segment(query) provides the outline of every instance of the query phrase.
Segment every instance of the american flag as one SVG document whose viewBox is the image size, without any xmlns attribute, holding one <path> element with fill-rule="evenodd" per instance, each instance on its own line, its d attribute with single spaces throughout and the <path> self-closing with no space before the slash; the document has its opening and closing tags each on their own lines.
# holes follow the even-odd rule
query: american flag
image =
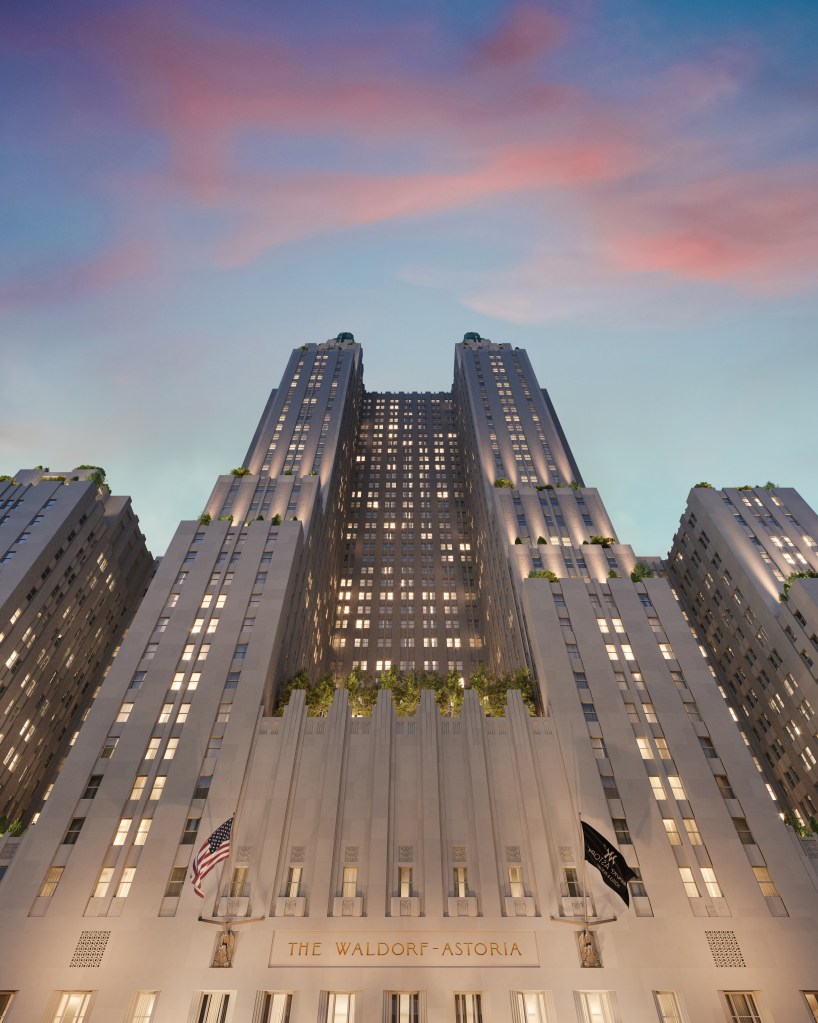
<svg viewBox="0 0 818 1023">
<path fill-rule="evenodd" d="M 199 849 L 192 863 L 190 876 L 194 890 L 199 897 L 204 898 L 201 883 L 205 876 L 220 862 L 228 857 L 230 852 L 230 840 L 233 822 L 233 816 L 214 831 Z"/>
</svg>

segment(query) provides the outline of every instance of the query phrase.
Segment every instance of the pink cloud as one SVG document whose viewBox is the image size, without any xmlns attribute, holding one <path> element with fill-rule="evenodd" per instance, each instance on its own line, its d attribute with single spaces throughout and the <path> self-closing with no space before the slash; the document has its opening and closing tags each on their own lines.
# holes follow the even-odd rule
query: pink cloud
<svg viewBox="0 0 818 1023">
<path fill-rule="evenodd" d="M 814 283 L 818 262 L 818 198 L 813 167 L 801 167 L 732 173 L 677 187 L 671 199 L 663 193 L 632 194 L 612 207 L 609 225 L 609 254 L 620 272 L 663 272 L 691 280 L 728 282 L 773 293 L 786 293 Z"/>
<path fill-rule="evenodd" d="M 519 6 L 509 12 L 502 27 L 478 48 L 477 59 L 484 66 L 504 67 L 541 56 L 559 46 L 564 40 L 566 33 L 566 23 L 541 7 Z"/>
<path fill-rule="evenodd" d="M 146 275 L 156 268 L 157 262 L 155 255 L 145 242 L 132 240 L 117 243 L 93 256 L 73 261 L 67 260 L 18 273 L 14 278 L 0 282 L 0 308 L 28 305 L 48 305 L 73 300 L 137 277 Z"/>
</svg>

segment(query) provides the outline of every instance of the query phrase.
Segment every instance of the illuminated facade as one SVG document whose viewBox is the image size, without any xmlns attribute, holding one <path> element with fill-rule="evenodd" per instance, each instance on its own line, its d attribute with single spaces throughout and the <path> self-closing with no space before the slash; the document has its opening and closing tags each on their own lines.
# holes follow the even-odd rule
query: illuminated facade
<svg viewBox="0 0 818 1023">
<path fill-rule="evenodd" d="M 805 823 L 818 815 L 818 578 L 818 517 L 794 489 L 770 487 L 717 490 L 706 486 L 692 489 L 669 559 L 669 568 L 682 602 L 709 653 L 721 687 L 744 734 L 782 807 Z"/>
<path fill-rule="evenodd" d="M 12 479 L 0 480 L 0 812 L 10 821 L 29 823 L 76 736 L 124 628 L 128 625 L 150 581 L 154 565 L 127 497 L 112 496 L 87 478 L 97 470 L 79 469 L 61 475 L 47 470 L 22 470 Z"/>
<path fill-rule="evenodd" d="M 350 335 L 296 349 L 262 416 L 242 468 L 219 478 L 200 522 L 182 522 L 34 830 L 0 850 L 13 863 L 1 887 L 5 925 L 0 984 L 9 1006 L 5 1023 L 180 1023 L 597 1023 L 809 1020 L 818 1003 L 816 876 L 795 837 L 783 827 L 667 582 L 618 540 L 597 492 L 584 484 L 551 405 L 523 351 L 470 335 L 457 348 L 451 394 L 375 394 L 364 392 L 361 348 Z M 281 685 L 302 668 L 311 681 L 330 673 L 340 682 L 354 667 L 384 682 L 395 668 L 465 678 L 460 713 L 442 715 L 429 688 L 407 714 L 396 714 L 392 690 L 381 686 L 371 716 L 351 716 L 348 690 L 340 687 L 326 716 L 310 716 L 298 689 L 280 717 L 273 713 Z M 618 846 L 633 869 L 629 909 L 583 863 L 578 814 Z M 504 714 L 488 716 L 470 678 L 481 663 L 497 674 L 527 668 L 536 679 L 539 713 L 529 713 L 519 692 L 509 688 Z M 203 880 L 204 903 L 185 880 L 195 851 L 238 808 L 230 856 Z"/>
</svg>

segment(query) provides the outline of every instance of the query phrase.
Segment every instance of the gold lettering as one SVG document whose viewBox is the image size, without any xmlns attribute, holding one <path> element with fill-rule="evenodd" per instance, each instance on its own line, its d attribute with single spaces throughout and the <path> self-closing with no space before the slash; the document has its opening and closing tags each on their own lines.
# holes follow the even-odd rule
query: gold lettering
<svg viewBox="0 0 818 1023">
<path fill-rule="evenodd" d="M 474 950 L 476 955 L 483 956 L 487 953 L 487 947 L 483 942 L 479 942 L 474 945 Z"/>
<path fill-rule="evenodd" d="M 388 942 L 378 942 L 378 955 L 380 956 L 389 954 L 390 948 Z"/>
<path fill-rule="evenodd" d="M 425 952 L 425 950 L 428 946 L 428 942 L 421 942 L 420 945 L 420 957 L 424 956 Z"/>
<path fill-rule="evenodd" d="M 336 942 L 336 949 L 338 954 L 341 955 L 346 956 L 350 946 L 350 942 Z"/>
<path fill-rule="evenodd" d="M 510 955 L 522 956 L 522 953 L 517 943 L 515 941 L 511 947 Z"/>
<path fill-rule="evenodd" d="M 490 955 L 492 956 L 500 954 L 499 951 L 499 944 L 492 942 L 489 945 Z"/>
<path fill-rule="evenodd" d="M 443 947 L 442 954 L 444 956 L 448 955 L 450 956 L 454 954 L 451 946 L 449 942 L 446 942 Z"/>
<path fill-rule="evenodd" d="M 311 954 L 314 956 L 320 956 L 321 952 L 321 942 L 314 942 L 313 945 L 313 950 Z"/>
</svg>

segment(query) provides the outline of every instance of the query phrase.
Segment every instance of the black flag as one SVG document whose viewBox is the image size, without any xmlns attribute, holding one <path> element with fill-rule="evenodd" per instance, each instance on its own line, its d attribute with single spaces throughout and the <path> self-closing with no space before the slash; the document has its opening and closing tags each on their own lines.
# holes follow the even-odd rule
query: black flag
<svg viewBox="0 0 818 1023">
<path fill-rule="evenodd" d="M 596 830 L 583 821 L 581 823 L 584 839 L 584 858 L 599 870 L 603 880 L 629 907 L 629 898 L 628 881 L 636 877 L 636 873 L 629 867 L 621 853 Z"/>
</svg>

